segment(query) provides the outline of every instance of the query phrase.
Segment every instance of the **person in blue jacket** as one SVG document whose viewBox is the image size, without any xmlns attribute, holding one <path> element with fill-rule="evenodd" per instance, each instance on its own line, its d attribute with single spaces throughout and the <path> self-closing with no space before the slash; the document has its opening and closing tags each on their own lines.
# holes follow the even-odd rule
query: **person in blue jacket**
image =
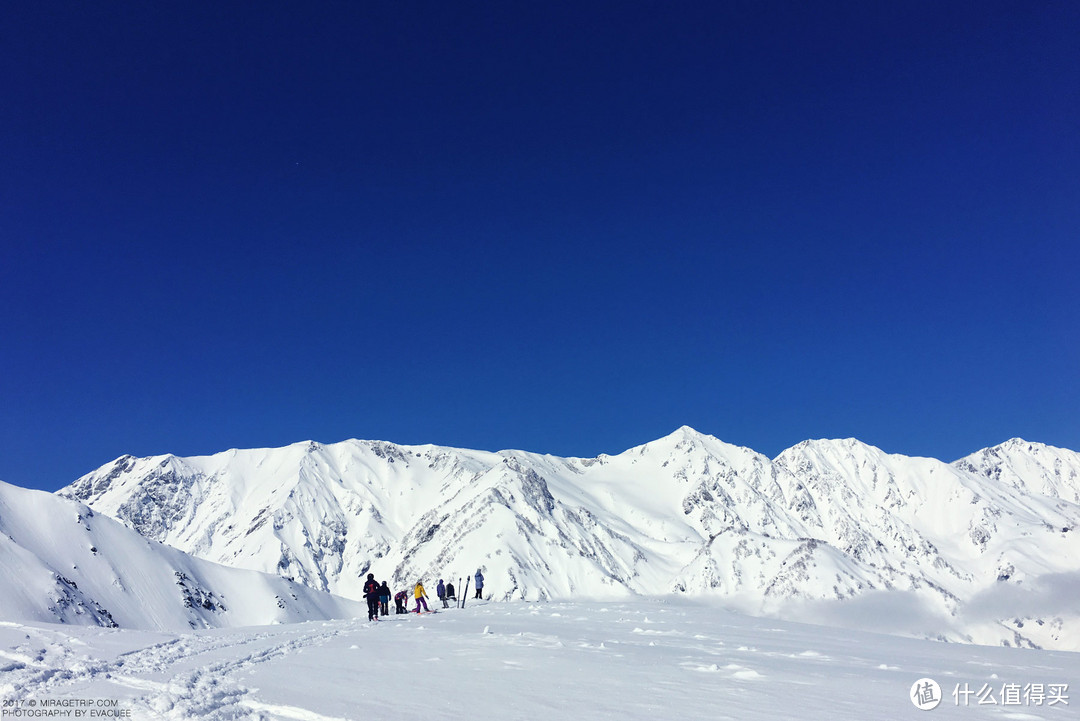
<svg viewBox="0 0 1080 721">
<path fill-rule="evenodd" d="M 478 568 L 474 577 L 475 587 L 475 599 L 482 599 L 483 597 L 482 591 L 483 591 L 484 578 L 480 568 Z"/>
<path fill-rule="evenodd" d="M 388 608 L 391 597 L 391 591 L 386 580 L 380 585 L 379 598 L 381 615 L 385 616 L 389 613 Z"/>
</svg>

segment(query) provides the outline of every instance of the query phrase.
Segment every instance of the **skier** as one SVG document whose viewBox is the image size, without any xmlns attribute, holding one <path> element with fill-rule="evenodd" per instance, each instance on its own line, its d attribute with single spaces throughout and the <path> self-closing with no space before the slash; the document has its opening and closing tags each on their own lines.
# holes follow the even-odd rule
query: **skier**
<svg viewBox="0 0 1080 721">
<path fill-rule="evenodd" d="M 446 584 L 446 599 L 450 600 L 457 601 L 455 588 L 451 580 Z"/>
<path fill-rule="evenodd" d="M 369 573 L 363 587 L 364 595 L 368 605 L 368 621 L 378 621 L 379 599 L 379 592 L 380 588 L 379 583 L 375 581 L 373 573 Z"/>
<path fill-rule="evenodd" d="M 475 594 L 474 598 L 482 600 L 483 596 L 482 593 L 484 581 L 484 578 L 480 569 L 478 568 L 475 575 Z"/>
<path fill-rule="evenodd" d="M 422 604 L 425 611 L 429 611 L 425 598 L 426 598 L 426 593 L 421 582 L 418 580 L 415 586 L 414 592 L 414 596 L 416 600 L 416 612 L 418 615 Z"/>
<path fill-rule="evenodd" d="M 442 601 L 443 608 L 448 608 L 449 606 L 447 599 L 447 591 L 442 579 L 439 579 L 437 586 L 437 594 L 438 598 Z"/>
<path fill-rule="evenodd" d="M 391 592 L 389 588 L 388 583 L 384 581 L 381 585 L 379 591 L 380 611 L 383 616 L 388 615 L 388 607 L 391 596 Z"/>
<path fill-rule="evenodd" d="M 405 590 L 401 590 L 395 595 L 396 613 L 399 614 L 403 614 L 408 612 L 407 607 L 407 598 L 408 592 Z"/>
</svg>

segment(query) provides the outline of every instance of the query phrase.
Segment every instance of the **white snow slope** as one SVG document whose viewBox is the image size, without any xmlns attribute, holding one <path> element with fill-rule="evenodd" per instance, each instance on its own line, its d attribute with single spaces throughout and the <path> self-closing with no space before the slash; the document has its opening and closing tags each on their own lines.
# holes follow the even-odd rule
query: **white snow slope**
<svg viewBox="0 0 1080 721">
<path fill-rule="evenodd" d="M 147 536 L 218 563 L 284 575 L 313 588 L 357 599 L 367 570 L 399 587 L 421 578 L 432 587 L 437 577 L 460 579 L 483 567 L 489 596 L 500 600 L 613 599 L 671 594 L 723 596 L 749 610 L 809 619 L 861 618 L 860 609 L 889 609 L 877 619 L 904 633 L 980 643 L 1080 650 L 1080 626 L 1072 599 L 1080 582 L 1080 453 L 1015 440 L 953 463 L 888 454 L 855 440 L 806 441 L 772 459 L 684 427 L 664 438 L 613 456 L 577 460 L 510 450 L 497 453 L 357 440 L 328 445 L 309 442 L 278 449 L 234 450 L 208 457 L 120 458 L 61 491 Z"/>
<path fill-rule="evenodd" d="M 228 567 L 193 557 L 149 539 L 77 502 L 46 493 L 24 489 L 0 482 L 0 618 L 6 621 L 36 621 L 174 631 L 196 628 L 241 626 L 331 618 L 349 618 L 361 614 L 361 604 L 329 595 L 273 575 Z"/>
<path fill-rule="evenodd" d="M 395 719 L 651 719 L 884 721 L 922 718 L 1058 720 L 1077 719 L 1076 683 L 1080 674 L 1080 654 L 941 643 L 747 617 L 724 609 L 718 599 L 661 601 L 483 603 L 422 616 L 390 616 L 376 624 L 357 621 L 327 621 L 244 629 L 200 630 L 177 634 L 56 625 L 0 623 L 0 720 L 38 718 L 29 712 L 76 710 L 146 721 L 161 719 L 294 719 L 300 721 Z M 911 687 L 925 677 L 939 684 L 938 706 L 929 716 L 915 706 Z"/>
</svg>

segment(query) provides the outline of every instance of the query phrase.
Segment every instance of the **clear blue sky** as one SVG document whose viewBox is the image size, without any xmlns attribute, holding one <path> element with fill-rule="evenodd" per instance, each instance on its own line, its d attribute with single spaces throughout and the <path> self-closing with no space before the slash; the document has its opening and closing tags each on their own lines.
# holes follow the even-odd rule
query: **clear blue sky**
<svg viewBox="0 0 1080 721">
<path fill-rule="evenodd" d="M 1080 5 L 1074 2 L 712 3 L 42 2 L 6 7 L 0 48 L 0 480 L 53 490 L 121 454 L 208 454 L 226 449 L 360 438 L 585 456 L 618 452 L 686 425 L 772 456 L 805 438 L 855 437 L 888 451 L 950 460 L 1015 436 L 1080 450 Z"/>
</svg>

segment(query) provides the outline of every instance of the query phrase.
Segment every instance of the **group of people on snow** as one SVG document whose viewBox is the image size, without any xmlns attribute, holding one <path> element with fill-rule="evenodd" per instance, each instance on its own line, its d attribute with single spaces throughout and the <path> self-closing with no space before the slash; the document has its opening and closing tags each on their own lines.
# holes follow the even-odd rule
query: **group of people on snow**
<svg viewBox="0 0 1080 721">
<path fill-rule="evenodd" d="M 380 583 L 376 581 L 373 573 L 368 573 L 363 588 L 363 593 L 368 605 L 368 621 L 377 621 L 380 615 L 384 616 L 389 614 L 389 603 L 391 596 L 391 591 L 387 582 Z M 449 608 L 449 600 L 457 601 L 456 590 L 452 581 L 446 583 L 440 578 L 435 590 L 443 608 Z M 415 612 L 420 613 L 422 607 L 424 611 L 430 611 L 426 601 L 428 597 L 421 581 L 417 580 L 412 592 L 416 603 Z M 402 590 L 393 595 L 396 614 L 408 613 L 408 590 Z M 474 599 L 483 599 L 484 577 L 479 567 L 474 575 L 475 589 Z"/>
</svg>

